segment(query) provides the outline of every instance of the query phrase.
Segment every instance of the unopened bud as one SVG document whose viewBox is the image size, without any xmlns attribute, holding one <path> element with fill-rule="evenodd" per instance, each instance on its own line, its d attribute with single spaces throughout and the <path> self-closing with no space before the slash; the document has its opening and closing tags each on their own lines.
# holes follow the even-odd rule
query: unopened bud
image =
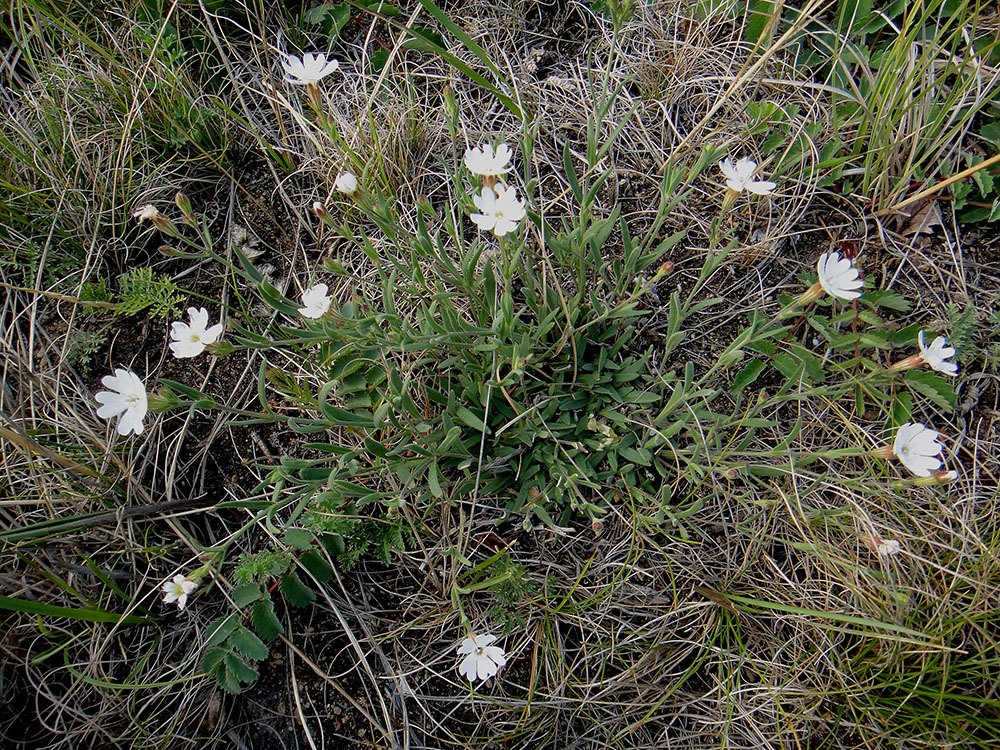
<svg viewBox="0 0 1000 750">
<path fill-rule="evenodd" d="M 149 410 L 155 413 L 163 412 L 181 406 L 181 401 L 173 391 L 164 386 L 156 393 L 148 394 L 148 404 Z"/>
<path fill-rule="evenodd" d="M 927 477 L 920 478 L 914 481 L 914 485 L 921 486 L 938 486 L 946 484 L 952 481 L 958 477 L 959 473 L 954 470 L 940 470 Z"/>
<path fill-rule="evenodd" d="M 422 194 L 421 194 L 416 197 L 416 204 L 419 210 L 426 214 L 433 215 L 433 208 L 427 196 Z"/>
<path fill-rule="evenodd" d="M 595 535 L 599 535 L 603 530 L 603 523 L 600 519 L 595 519 L 592 523 L 592 530 Z"/>
<path fill-rule="evenodd" d="M 180 233 L 173 221 L 170 218 L 163 214 L 158 214 L 152 218 L 152 222 L 154 225 L 160 232 L 169 236 L 179 237 Z"/>
<path fill-rule="evenodd" d="M 235 351 L 235 346 L 227 340 L 221 340 L 205 346 L 206 350 L 217 357 L 223 357 L 228 355 Z"/>
<path fill-rule="evenodd" d="M 450 85 L 446 85 L 444 88 L 442 93 L 444 101 L 445 113 L 451 122 L 458 122 L 458 109 L 453 90 Z"/>
<path fill-rule="evenodd" d="M 177 192 L 174 199 L 175 204 L 180 211 L 182 216 L 182 221 L 186 224 L 190 226 L 194 225 L 195 219 L 190 201 L 183 193 Z"/>
</svg>

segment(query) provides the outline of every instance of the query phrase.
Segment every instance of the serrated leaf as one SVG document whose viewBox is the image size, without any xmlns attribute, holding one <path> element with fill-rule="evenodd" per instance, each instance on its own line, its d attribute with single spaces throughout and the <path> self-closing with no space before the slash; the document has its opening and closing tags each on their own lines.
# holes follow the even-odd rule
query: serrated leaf
<svg viewBox="0 0 1000 750">
<path fill-rule="evenodd" d="M 285 529 L 283 536 L 283 541 L 290 546 L 299 550 L 307 550 L 312 548 L 315 538 L 312 532 L 305 529 L 291 527 Z M 325 470 L 324 477 L 329 475 L 329 470 Z"/>
<path fill-rule="evenodd" d="M 315 600 L 316 596 L 314 592 L 307 587 L 300 579 L 295 572 L 288 572 L 280 580 L 279 585 L 279 589 L 285 597 L 289 604 L 295 607 L 300 607 L 305 606 Z"/>
<path fill-rule="evenodd" d="M 214 647 L 205 651 L 201 661 L 201 669 L 206 672 L 212 672 L 222 661 L 228 650 L 220 647 Z"/>
<path fill-rule="evenodd" d="M 267 599 L 256 602 L 251 612 L 251 623 L 260 637 L 266 641 L 271 641 L 284 631 L 282 624 L 275 615 L 273 603 L 270 599 Z"/>
<path fill-rule="evenodd" d="M 238 694 L 242 692 L 242 687 L 234 674 L 227 667 L 223 660 L 216 666 L 215 670 L 216 678 L 222 688 L 228 692 L 234 694 Z"/>
<path fill-rule="evenodd" d="M 262 661 L 268 657 L 269 651 L 267 647 L 261 639 L 252 632 L 243 627 L 239 627 L 230 637 L 230 641 L 237 650 L 244 656 L 249 659 L 256 661 Z"/>
<path fill-rule="evenodd" d="M 262 593 L 260 587 L 257 583 L 249 582 L 238 585 L 232 590 L 231 595 L 236 606 L 242 608 L 261 598 Z"/>
<path fill-rule="evenodd" d="M 338 556 L 345 552 L 346 547 L 342 535 L 331 533 L 327 533 L 322 536 L 320 540 L 331 556 Z"/>
<path fill-rule="evenodd" d="M 766 363 L 762 360 L 756 359 L 751 361 L 737 373 L 729 390 L 733 394 L 737 393 L 747 386 L 754 382 L 765 369 Z"/>
<path fill-rule="evenodd" d="M 239 623 L 236 613 L 230 614 L 213 620 L 204 631 L 208 635 L 208 639 L 206 643 L 206 648 L 210 648 L 218 645 L 225 641 Z"/>
<path fill-rule="evenodd" d="M 325 582 L 329 580 L 333 577 L 333 570 L 323 556 L 316 550 L 312 550 L 302 555 L 300 559 L 301 563 L 318 582 Z"/>
<path fill-rule="evenodd" d="M 904 312 L 908 311 L 911 307 L 910 302 L 897 292 L 890 290 L 871 290 L 864 293 L 863 299 L 868 301 L 875 305 L 897 311 Z"/>
<path fill-rule="evenodd" d="M 949 382 L 942 377 L 922 370 L 910 370 L 905 375 L 904 380 L 910 388 L 929 399 L 938 407 L 950 412 L 954 410 L 957 404 L 957 396 Z"/>
<path fill-rule="evenodd" d="M 225 654 L 224 661 L 225 669 L 232 674 L 239 682 L 250 683 L 256 680 L 258 676 L 257 671 L 249 666 L 241 659 L 232 652 Z"/>
</svg>

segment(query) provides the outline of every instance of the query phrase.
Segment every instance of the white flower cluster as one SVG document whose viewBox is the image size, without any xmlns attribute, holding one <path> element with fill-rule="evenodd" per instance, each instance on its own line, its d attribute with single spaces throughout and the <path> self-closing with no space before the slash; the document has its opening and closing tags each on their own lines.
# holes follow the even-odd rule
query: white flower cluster
<svg viewBox="0 0 1000 750">
<path fill-rule="evenodd" d="M 495 148 L 489 144 L 483 144 L 476 148 L 466 150 L 464 163 L 468 171 L 483 178 L 483 184 L 480 194 L 473 196 L 473 202 L 480 211 L 469 216 L 480 230 L 491 232 L 499 238 L 515 230 L 518 224 L 526 215 L 525 202 L 517 197 L 517 189 L 502 183 L 496 185 L 496 178 L 504 175 L 511 170 L 510 162 L 512 154 L 510 149 L 505 143 Z"/>
</svg>

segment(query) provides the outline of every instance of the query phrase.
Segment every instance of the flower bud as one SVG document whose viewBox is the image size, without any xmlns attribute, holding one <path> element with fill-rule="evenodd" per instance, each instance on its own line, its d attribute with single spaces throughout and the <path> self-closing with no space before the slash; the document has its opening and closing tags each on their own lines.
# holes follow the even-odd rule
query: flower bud
<svg viewBox="0 0 1000 750">
<path fill-rule="evenodd" d="M 949 483 L 958 477 L 959 473 L 954 470 L 940 470 L 928 476 L 916 479 L 913 484 L 917 486 L 940 486 Z"/>
<path fill-rule="evenodd" d="M 205 346 L 205 349 L 212 354 L 218 357 L 223 357 L 228 355 L 235 351 L 235 346 L 227 340 L 220 340 Z"/>
<path fill-rule="evenodd" d="M 158 413 L 179 407 L 182 402 L 172 390 L 165 386 L 157 392 L 148 396 L 148 407 L 151 412 Z"/>
<path fill-rule="evenodd" d="M 458 109 L 453 90 L 450 85 L 446 85 L 443 90 L 442 95 L 443 95 L 445 112 L 450 122 L 457 123 L 459 114 Z"/>
<path fill-rule="evenodd" d="M 421 194 L 416 197 L 416 204 L 419 210 L 428 215 L 433 215 L 433 208 L 427 196 L 422 194 Z"/>
<path fill-rule="evenodd" d="M 189 226 L 194 226 L 196 222 L 193 212 L 192 206 L 189 199 L 182 192 L 177 192 L 174 199 L 175 204 L 181 212 L 183 223 Z"/>
</svg>

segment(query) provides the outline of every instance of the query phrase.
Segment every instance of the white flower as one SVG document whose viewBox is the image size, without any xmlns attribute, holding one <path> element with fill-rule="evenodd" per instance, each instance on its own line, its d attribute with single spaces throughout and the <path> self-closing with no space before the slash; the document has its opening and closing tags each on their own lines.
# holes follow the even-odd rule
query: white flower
<svg viewBox="0 0 1000 750">
<path fill-rule="evenodd" d="M 473 196 L 473 200 L 476 206 L 483 213 L 473 213 L 470 217 L 482 231 L 492 231 L 497 237 L 502 236 L 512 231 L 517 227 L 517 223 L 526 215 L 524 202 L 518 200 L 515 188 L 497 184 L 496 188 L 484 187 L 479 196 Z"/>
<path fill-rule="evenodd" d="M 156 207 L 151 204 L 147 204 L 136 209 L 132 215 L 140 222 L 147 220 L 153 220 L 160 216 L 160 213 Z"/>
<path fill-rule="evenodd" d="M 921 423 L 911 423 L 907 422 L 900 427 L 896 435 L 893 445 L 892 450 L 896 457 L 915 475 L 921 477 L 928 477 L 941 466 L 942 462 L 937 457 L 944 447 L 938 441 L 939 433 L 927 427 Z"/>
<path fill-rule="evenodd" d="M 317 319 L 325 315 L 331 304 L 332 298 L 327 295 L 328 287 L 326 284 L 317 284 L 305 290 L 302 294 L 302 301 L 304 306 L 298 309 L 299 313 L 306 318 Z"/>
<path fill-rule="evenodd" d="M 720 167 L 727 179 L 727 187 L 738 194 L 746 190 L 756 194 L 763 195 L 770 194 L 776 186 L 776 182 L 754 180 L 753 175 L 757 168 L 756 162 L 745 157 L 738 160 L 735 166 L 729 158 L 720 163 Z"/>
<path fill-rule="evenodd" d="M 207 345 L 217 341 L 223 330 L 223 326 L 221 322 L 208 328 L 208 311 L 204 308 L 197 309 L 191 306 L 187 310 L 191 325 L 178 321 L 172 322 L 170 335 L 173 340 L 169 345 L 175 358 L 185 358 L 194 357 L 202 353 Z"/>
<path fill-rule="evenodd" d="M 924 331 L 919 331 L 918 340 L 920 348 L 920 357 L 932 370 L 951 376 L 956 376 L 958 369 L 957 364 L 945 361 L 956 353 L 955 349 L 947 345 L 946 337 L 940 336 L 936 337 L 930 346 L 925 346 Z"/>
<path fill-rule="evenodd" d="M 879 556 L 886 557 L 897 554 L 901 548 L 900 542 L 896 540 L 879 540 L 876 547 L 876 551 Z"/>
<path fill-rule="evenodd" d="M 355 193 L 358 189 L 359 185 L 358 180 L 355 175 L 350 172 L 345 172 L 338 175 L 335 182 L 335 189 L 341 192 L 349 195 Z"/>
<path fill-rule="evenodd" d="M 142 421 L 148 409 L 148 399 L 144 384 L 138 376 L 129 370 L 116 367 L 114 375 L 107 375 L 102 378 L 102 384 L 110 390 L 98 392 L 94 397 L 101 405 L 96 412 L 100 418 L 107 419 L 118 416 L 117 432 L 123 436 L 131 433 L 140 434 L 145 430 Z"/>
<path fill-rule="evenodd" d="M 286 80 L 291 83 L 299 85 L 306 84 L 315 84 L 339 68 L 338 60 L 332 59 L 328 62 L 324 53 L 305 53 L 301 59 L 293 55 L 287 55 L 282 63 L 286 74 Z"/>
<path fill-rule="evenodd" d="M 188 596 L 191 593 L 197 588 L 198 583 L 181 574 L 176 574 L 173 579 L 165 582 L 162 587 L 164 594 L 164 604 L 176 603 L 179 609 L 183 610 L 187 602 Z"/>
<path fill-rule="evenodd" d="M 496 176 L 504 174 L 510 170 L 511 149 L 504 143 L 495 149 L 491 144 L 484 144 L 474 149 L 467 149 L 465 153 L 464 162 L 468 170 L 474 174 L 485 176 Z"/>
<path fill-rule="evenodd" d="M 493 635 L 485 634 L 478 636 L 474 635 L 463 640 L 458 649 L 458 655 L 466 655 L 459 666 L 459 672 L 473 683 L 476 679 L 485 680 L 495 675 L 506 662 L 506 657 L 502 648 L 490 645 L 498 638 Z"/>
<path fill-rule="evenodd" d="M 859 277 L 860 273 L 858 269 L 854 267 L 850 258 L 845 257 L 841 258 L 839 252 L 822 253 L 817 263 L 817 271 L 820 285 L 829 295 L 846 300 L 852 300 L 861 296 L 861 292 L 857 291 L 865 284 Z"/>
</svg>

